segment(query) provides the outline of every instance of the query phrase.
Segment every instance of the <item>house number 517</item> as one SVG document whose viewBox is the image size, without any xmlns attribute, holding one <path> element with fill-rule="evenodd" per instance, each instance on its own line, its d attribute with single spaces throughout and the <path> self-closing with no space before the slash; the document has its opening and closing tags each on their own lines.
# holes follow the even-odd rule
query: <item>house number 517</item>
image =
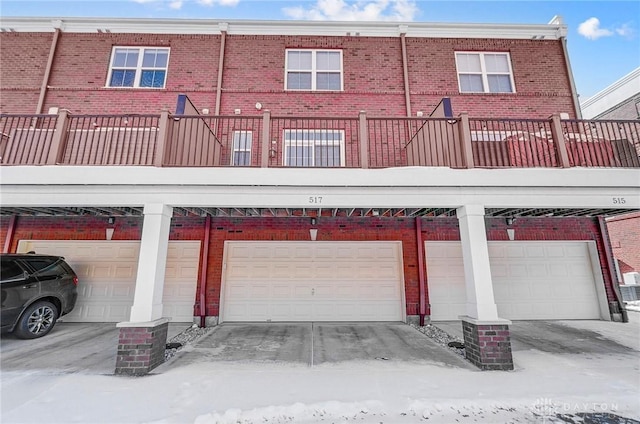
<svg viewBox="0 0 640 424">
<path fill-rule="evenodd" d="M 321 204 L 322 202 L 323 197 L 321 196 L 310 196 L 308 199 L 309 203 L 312 204 Z"/>
</svg>

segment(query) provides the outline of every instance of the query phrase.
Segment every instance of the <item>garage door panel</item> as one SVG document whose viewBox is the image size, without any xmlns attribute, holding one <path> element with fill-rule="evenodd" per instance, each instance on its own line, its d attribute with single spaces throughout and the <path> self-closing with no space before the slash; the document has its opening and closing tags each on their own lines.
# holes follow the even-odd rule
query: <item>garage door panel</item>
<svg viewBox="0 0 640 424">
<path fill-rule="evenodd" d="M 242 310 L 236 305 L 263 304 L 260 320 L 285 321 L 332 321 L 363 318 L 358 316 L 360 308 L 359 303 L 379 300 L 382 308 L 377 314 L 383 320 L 402 320 L 401 265 L 400 244 L 395 242 L 227 242 L 225 256 L 227 270 L 224 281 L 223 321 L 240 321 L 255 320 L 257 316 L 246 309 Z M 265 284 L 272 289 L 258 300 L 253 294 L 236 288 L 246 285 Z M 241 275 L 235 270 L 239 264 L 249 269 Z M 268 263 L 267 272 L 255 272 L 256 269 L 263 268 Z M 277 284 L 281 285 L 280 296 L 274 288 Z M 286 301 L 281 303 L 284 290 L 287 294 Z M 259 251 L 263 253 L 261 258 L 252 254 Z M 241 257 L 234 256 L 237 251 L 244 253 Z M 272 253 L 267 259 L 266 251 Z"/>
<path fill-rule="evenodd" d="M 495 299 L 500 316 L 509 319 L 599 319 L 600 313 L 593 272 L 587 242 L 572 241 L 562 242 L 549 242 L 541 241 L 529 242 L 509 241 L 509 242 L 488 242 Z M 464 273 L 454 276 L 451 270 L 456 262 L 459 269 L 462 265 L 462 257 L 443 257 L 443 252 L 454 254 L 461 251 L 460 242 L 425 242 L 429 295 L 433 320 L 454 320 L 465 310 L 460 308 L 466 301 L 466 291 L 464 287 Z M 462 290 L 455 291 L 450 287 L 457 287 Z"/>
<path fill-rule="evenodd" d="M 61 318 L 65 321 L 114 322 L 128 321 L 135 291 L 135 283 L 140 245 L 140 241 L 48 240 L 21 240 L 18 248 L 20 252 L 33 251 L 64 256 L 78 275 L 79 279 L 77 304 L 73 312 Z M 199 262 L 200 241 L 170 241 L 167 256 L 166 280 L 163 294 L 164 314 L 176 322 L 192 322 L 194 305 Z"/>
</svg>

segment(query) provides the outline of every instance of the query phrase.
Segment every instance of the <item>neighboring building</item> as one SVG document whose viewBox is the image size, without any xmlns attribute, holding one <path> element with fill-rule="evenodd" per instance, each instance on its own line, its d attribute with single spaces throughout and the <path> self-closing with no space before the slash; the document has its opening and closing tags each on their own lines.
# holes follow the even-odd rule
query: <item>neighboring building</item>
<svg viewBox="0 0 640 424">
<path fill-rule="evenodd" d="M 210 325 L 230 321 L 424 321 L 463 319 L 468 354 L 483 370 L 512 368 L 508 319 L 616 319 L 622 306 L 606 236 L 604 217 L 640 209 L 638 122 L 617 123 L 581 121 L 566 50 L 566 28 L 558 18 L 545 25 L 228 21 L 199 20 L 2 18 L 0 79 L 2 203 L 0 237 L 6 251 L 54 252 L 65 256 L 81 277 L 79 306 L 66 320 L 119 322 L 121 329 L 117 373 L 143 373 L 154 367 L 166 337 L 164 318 Z M 128 347 L 149 343 L 142 365 L 130 361 Z M 495 345 L 484 343 L 484 331 L 504 331 Z"/>
<path fill-rule="evenodd" d="M 639 67 L 604 89 L 582 102 L 580 105 L 584 119 L 628 120 L 636 119 L 640 119 L 640 67 Z"/>
</svg>

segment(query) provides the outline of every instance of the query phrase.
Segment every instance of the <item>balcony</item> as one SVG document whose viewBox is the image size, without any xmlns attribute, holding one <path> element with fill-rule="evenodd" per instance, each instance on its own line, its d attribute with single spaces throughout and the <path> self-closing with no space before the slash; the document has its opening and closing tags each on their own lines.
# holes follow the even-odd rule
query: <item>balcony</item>
<svg viewBox="0 0 640 424">
<path fill-rule="evenodd" d="M 273 167 L 357 168 L 422 167 L 478 168 L 566 168 L 571 167 L 640 168 L 640 121 L 608 121 L 562 120 L 557 114 L 546 120 L 470 118 L 466 113 L 454 118 L 372 118 L 361 112 L 357 117 L 274 117 L 267 111 L 261 116 L 172 115 L 166 112 L 156 115 L 74 115 L 62 110 L 58 115 L 0 115 L 0 164 L 5 165 L 55 165 L 189 167 Z"/>
</svg>

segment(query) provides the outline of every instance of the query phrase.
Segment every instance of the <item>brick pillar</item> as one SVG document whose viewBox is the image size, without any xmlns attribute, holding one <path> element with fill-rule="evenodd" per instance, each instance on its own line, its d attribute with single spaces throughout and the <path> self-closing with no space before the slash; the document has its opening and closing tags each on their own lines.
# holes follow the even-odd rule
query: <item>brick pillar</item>
<svg viewBox="0 0 640 424">
<path fill-rule="evenodd" d="M 155 321 L 146 323 L 137 323 L 125 322 L 117 324 L 120 329 L 115 374 L 118 375 L 126 375 L 139 376 L 147 374 L 152 370 L 164 362 L 164 356 L 167 338 L 168 326 L 168 319 L 160 319 Z"/>
<path fill-rule="evenodd" d="M 462 321 L 465 346 L 465 354 L 467 359 L 482 370 L 513 370 L 513 363 L 509 327 L 510 321 L 504 320 L 504 322 L 480 322 L 463 317 Z"/>
</svg>

